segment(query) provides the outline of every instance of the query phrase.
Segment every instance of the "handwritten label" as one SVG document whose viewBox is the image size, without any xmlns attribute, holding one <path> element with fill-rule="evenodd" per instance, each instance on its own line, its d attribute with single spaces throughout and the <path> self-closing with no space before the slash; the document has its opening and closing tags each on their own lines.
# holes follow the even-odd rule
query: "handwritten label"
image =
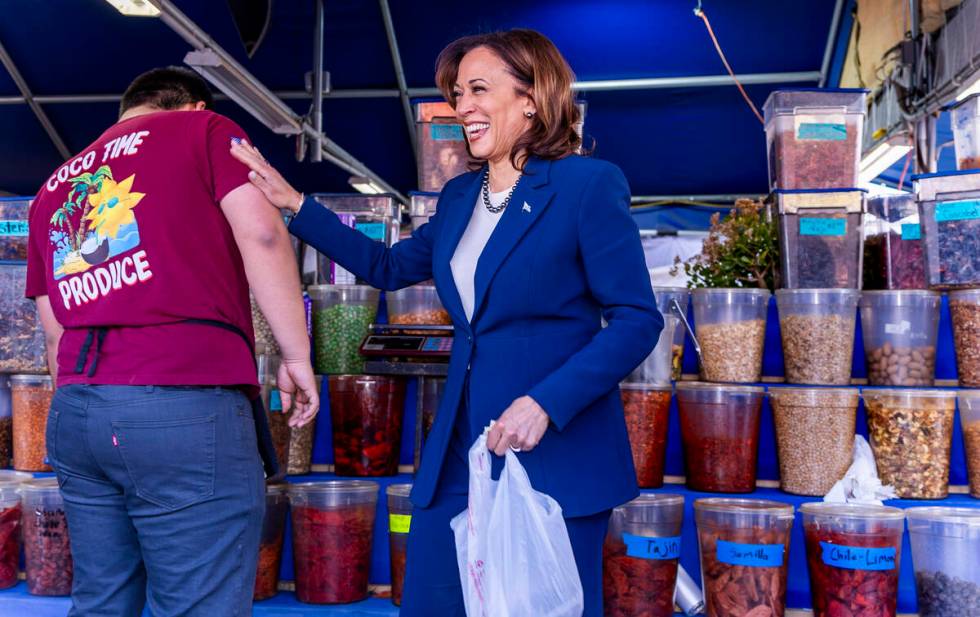
<svg viewBox="0 0 980 617">
<path fill-rule="evenodd" d="M 911 330 L 911 323 L 905 319 L 896 323 L 885 323 L 884 327 L 885 333 L 889 334 L 898 335 L 905 334 Z"/>
<path fill-rule="evenodd" d="M 800 235 L 809 236 L 845 236 L 847 232 L 847 220 L 843 218 L 813 218 L 801 217 L 799 222 L 800 224 Z"/>
<path fill-rule="evenodd" d="M 364 222 L 362 223 L 357 223 L 355 228 L 362 233 L 373 240 L 384 242 L 386 233 L 385 224 L 380 222 Z"/>
<path fill-rule="evenodd" d="M 28 222 L 23 220 L 0 220 L 0 237 L 28 237 Z"/>
<path fill-rule="evenodd" d="M 733 565 L 753 567 L 782 567 L 784 555 L 784 544 L 746 544 L 717 540 L 716 556 L 719 561 Z"/>
<path fill-rule="evenodd" d="M 391 533 L 408 533 L 410 529 L 411 519 L 411 515 L 397 514 L 389 514 L 389 529 Z"/>
<path fill-rule="evenodd" d="M 844 546 L 821 541 L 823 563 L 840 568 L 856 570 L 893 570 L 896 566 L 896 551 L 895 547 L 879 548 Z"/>
<path fill-rule="evenodd" d="M 462 125 L 454 124 L 430 124 L 430 136 L 435 141 L 464 141 L 464 134 Z"/>
<path fill-rule="evenodd" d="M 654 560 L 665 560 L 678 559 L 680 555 L 681 540 L 680 536 L 670 537 L 647 537 L 624 533 L 623 538 L 627 548 L 626 556 Z"/>
<path fill-rule="evenodd" d="M 915 223 L 905 223 L 901 225 L 901 236 L 902 240 L 921 240 L 921 228 L 919 224 Z"/>
<path fill-rule="evenodd" d="M 282 411 L 282 403 L 280 393 L 278 389 L 273 389 L 270 393 L 270 401 L 269 403 L 270 411 Z"/>
<path fill-rule="evenodd" d="M 937 203 L 935 211 L 935 217 L 937 222 L 946 222 L 964 220 L 980 219 L 980 200 L 962 200 L 964 201 L 941 202 Z"/>
</svg>

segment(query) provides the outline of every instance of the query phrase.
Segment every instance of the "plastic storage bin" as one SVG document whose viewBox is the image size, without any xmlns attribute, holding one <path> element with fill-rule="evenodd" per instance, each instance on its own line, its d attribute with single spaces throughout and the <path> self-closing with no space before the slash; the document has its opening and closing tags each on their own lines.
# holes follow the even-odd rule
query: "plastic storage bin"
<svg viewBox="0 0 980 617">
<path fill-rule="evenodd" d="M 706 616 L 711 617 L 745 617 L 750 614 L 783 615 L 785 610 L 785 594 L 788 568 L 790 535 L 794 517 L 794 506 L 774 501 L 722 498 L 696 499 L 694 507 L 700 552 L 700 559 Z"/>
<path fill-rule="evenodd" d="M 950 110 L 956 157 L 957 169 L 961 170 L 980 169 L 980 95 L 975 94 L 953 106 Z"/>
<path fill-rule="evenodd" d="M 21 484 L 22 504 L 22 520 L 26 579 L 28 592 L 35 595 L 49 596 L 70 595 L 72 586 L 73 566 L 67 521 L 57 479 L 52 477 L 27 481 Z"/>
<path fill-rule="evenodd" d="M 280 355 L 280 349 L 278 344 L 266 319 L 252 293 L 250 291 L 250 304 L 253 328 L 255 340 L 255 353 L 259 355 L 263 354 Z"/>
<path fill-rule="evenodd" d="M 418 173 L 418 187 L 422 191 L 439 193 L 448 180 L 467 171 L 470 160 L 463 127 L 459 122 L 455 110 L 447 103 L 443 101 L 418 102 L 415 107 L 416 115 L 416 122 Z"/>
<path fill-rule="evenodd" d="M 26 261 L 28 252 L 28 223 L 31 200 L 25 197 L 0 197 L 0 261 Z"/>
<path fill-rule="evenodd" d="M 694 308 L 695 330 L 703 355 L 702 379 L 708 381 L 753 383 L 759 381 L 761 374 L 768 305 L 770 294 L 766 289 L 727 288 L 723 289 L 695 289 L 691 291 Z"/>
<path fill-rule="evenodd" d="M 328 383 L 333 436 L 335 471 L 340 476 L 384 476 L 397 474 L 400 449 L 406 384 L 404 379 L 397 377 L 362 375 L 330 376 Z"/>
<path fill-rule="evenodd" d="M 0 589 L 5 589 L 17 585 L 20 559 L 22 509 L 21 504 L 20 488 L 21 482 L 9 479 L 0 481 Z"/>
<path fill-rule="evenodd" d="M 413 506 L 409 498 L 412 484 L 391 484 L 386 491 L 387 499 L 390 560 L 391 588 L 392 603 L 400 607 L 402 595 L 405 572 L 407 540 L 410 528 Z"/>
<path fill-rule="evenodd" d="M 801 504 L 814 617 L 836 617 L 840 615 L 872 615 L 876 617 L 895 617 L 904 519 L 903 511 L 894 507 L 818 502 Z"/>
<path fill-rule="evenodd" d="M 864 231 L 865 236 L 863 288 L 868 289 L 925 289 L 927 285 L 925 273 L 925 259 L 922 245 L 918 206 L 913 194 L 874 197 L 867 200 Z"/>
<path fill-rule="evenodd" d="M 770 189 L 818 189 L 857 187 L 861 153 L 867 90 L 854 89 L 797 89 L 773 91 L 764 104 L 764 112 Z"/>
<path fill-rule="evenodd" d="M 936 390 L 882 390 L 863 390 L 870 441 L 882 483 L 894 486 L 899 497 L 913 499 L 938 499 L 947 497 L 951 446 L 956 398 L 956 392 Z"/>
<path fill-rule="evenodd" d="M 296 595 L 298 600 L 305 603 L 326 604 L 351 603 L 367 597 L 375 514 L 379 488 L 377 483 L 366 481 L 328 481 L 292 484 L 288 488 L 291 507 L 292 533 Z"/>
<path fill-rule="evenodd" d="M 673 617 L 674 591 L 681 551 L 681 529 L 683 518 L 684 497 L 671 494 L 645 494 L 613 510 L 603 548 L 603 579 L 604 613 L 606 617 Z"/>
<path fill-rule="evenodd" d="M 416 415 L 414 462 L 414 470 L 418 472 L 421 454 L 426 440 L 434 422 L 445 387 L 446 379 L 437 377 L 424 377 L 419 379 L 419 400 L 421 408 Z"/>
<path fill-rule="evenodd" d="M 775 423 L 781 489 L 789 493 L 805 495 L 825 495 L 843 476 L 853 461 L 853 449 L 859 393 L 858 389 L 828 388 L 789 388 L 779 387 L 768 390 Z"/>
<path fill-rule="evenodd" d="M 302 426 L 289 427 L 289 437 L 286 472 L 290 475 L 301 475 L 310 473 L 311 468 L 313 444 L 316 430 L 317 418 Z M 316 375 L 317 392 L 322 392 L 322 376 Z M 289 413 L 283 418 L 288 419 Z"/>
<path fill-rule="evenodd" d="M 904 290 L 900 291 L 865 291 L 860 299 L 863 337 L 869 381 L 870 385 L 880 385 L 932 387 L 934 383 L 936 347 L 941 299 L 941 294 L 922 290 Z"/>
<path fill-rule="evenodd" d="M 970 493 L 973 497 L 980 498 L 980 389 L 970 391 L 960 391 L 958 395 L 959 410 L 963 434 L 969 479 Z"/>
<path fill-rule="evenodd" d="M 663 485 L 668 423 L 672 387 L 668 385 L 648 385 L 632 383 L 622 383 L 620 389 L 631 449 L 638 485 L 642 488 L 657 488 Z"/>
<path fill-rule="evenodd" d="M 980 553 L 980 509 L 945 507 L 914 507 L 906 510 L 916 583 L 919 617 L 945 617 L 957 615 L 980 615 L 980 570 L 977 566 Z"/>
<path fill-rule="evenodd" d="M 0 321 L 0 373 L 29 373 L 42 374 L 47 372 L 45 337 L 34 301 L 25 298 L 26 265 L 18 264 L 0 264 L 0 313 L 3 317 Z"/>
<path fill-rule="evenodd" d="M 662 287 L 654 286 L 653 288 L 658 309 L 664 317 L 674 315 L 670 307 L 672 301 L 676 299 L 686 319 L 690 298 L 690 291 L 684 287 Z M 678 380 L 682 377 L 683 355 L 685 331 L 682 325 L 676 325 L 672 342 L 672 370 L 671 379 Z"/>
<path fill-rule="evenodd" d="M 410 200 L 409 211 L 413 230 L 416 230 L 424 224 L 427 223 L 436 212 L 439 194 L 437 193 L 429 193 L 413 192 L 409 194 Z"/>
<path fill-rule="evenodd" d="M 258 372 L 258 382 L 261 389 L 261 397 L 266 410 L 273 444 L 281 472 L 288 467 L 289 453 L 290 428 L 288 424 L 289 415 L 283 412 L 281 399 L 277 384 L 277 376 L 281 361 L 279 355 L 261 354 L 256 356 L 256 360 Z"/>
<path fill-rule="evenodd" d="M 318 203 L 337 214 L 344 224 L 361 232 L 370 239 L 381 242 L 390 247 L 398 241 L 400 233 L 400 207 L 394 196 L 386 194 L 315 194 L 311 195 Z M 317 284 L 328 284 L 347 285 L 361 282 L 354 275 L 322 254 L 316 253 L 316 270 L 314 279 Z"/>
<path fill-rule="evenodd" d="M 922 238 L 925 249 L 927 282 L 930 288 L 941 289 L 970 288 L 980 286 L 980 170 L 919 175 L 915 176 L 920 212 Z"/>
<path fill-rule="evenodd" d="M 648 357 L 629 374 L 624 381 L 625 383 L 649 385 L 667 385 L 671 383 L 673 368 L 673 346 L 674 334 L 680 326 L 679 319 L 669 315 L 664 315 L 664 326 L 657 344 Z"/>
<path fill-rule="evenodd" d="M 368 286 L 358 285 L 318 285 L 309 287 L 307 291 L 313 302 L 314 370 L 321 374 L 359 374 L 363 372 L 364 360 L 358 350 L 376 317 L 379 291 Z"/>
<path fill-rule="evenodd" d="M 266 486 L 266 502 L 260 543 L 256 578 L 253 596 L 253 600 L 263 600 L 275 596 L 278 591 L 279 577 L 282 555 L 286 519 L 289 503 L 286 484 L 271 484 Z"/>
<path fill-rule="evenodd" d="M 12 375 L 10 379 L 12 409 L 13 457 L 14 468 L 23 471 L 51 471 L 51 467 L 46 462 L 46 427 L 50 405 L 54 390 L 51 377 L 46 375 Z"/>
<path fill-rule="evenodd" d="M 769 206 L 772 217 L 776 221 L 780 252 L 779 268 L 777 272 L 777 287 L 794 289 L 821 288 L 839 288 L 862 289 L 864 191 L 859 189 L 837 190 L 777 190 L 769 197 Z"/>
<path fill-rule="evenodd" d="M 389 324 L 404 325 L 448 325 L 452 323 L 449 314 L 443 307 L 436 289 L 434 285 L 416 285 L 395 291 L 386 292 L 386 299 Z"/>
<path fill-rule="evenodd" d="M 786 382 L 798 384 L 845 385 L 850 384 L 857 308 L 860 292 L 856 290 L 840 289 L 782 289 L 776 291 L 785 368 Z"/>
<path fill-rule="evenodd" d="M 11 393 L 9 379 L 6 375 L 0 375 L 0 468 L 5 468 L 10 466 L 11 462 L 13 445 L 12 440 L 13 429 L 12 424 Z"/>
<path fill-rule="evenodd" d="M 696 382 L 680 382 L 676 386 L 682 438 L 687 474 L 687 486 L 693 490 L 713 492 L 745 493 L 755 490 L 757 457 L 761 404 L 766 391 L 761 387 L 704 384 Z"/>
<path fill-rule="evenodd" d="M 980 290 L 960 290 L 949 293 L 949 303 L 952 320 L 954 344 L 958 371 L 959 385 L 969 387 L 980 387 Z"/>
</svg>

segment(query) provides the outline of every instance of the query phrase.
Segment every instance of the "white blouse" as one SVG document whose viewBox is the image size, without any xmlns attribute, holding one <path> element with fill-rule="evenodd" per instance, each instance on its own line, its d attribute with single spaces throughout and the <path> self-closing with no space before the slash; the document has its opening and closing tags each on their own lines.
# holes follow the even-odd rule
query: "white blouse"
<svg viewBox="0 0 980 617">
<path fill-rule="evenodd" d="M 469 222 L 457 246 L 450 263 L 455 284 L 459 293 L 467 320 L 472 320 L 475 300 L 475 273 L 479 259 L 489 239 L 505 210 L 495 214 L 491 212 L 484 206 L 481 189 Z M 495 208 L 502 204 L 512 189 L 509 188 L 500 192 L 491 192 L 488 199 Z"/>
</svg>

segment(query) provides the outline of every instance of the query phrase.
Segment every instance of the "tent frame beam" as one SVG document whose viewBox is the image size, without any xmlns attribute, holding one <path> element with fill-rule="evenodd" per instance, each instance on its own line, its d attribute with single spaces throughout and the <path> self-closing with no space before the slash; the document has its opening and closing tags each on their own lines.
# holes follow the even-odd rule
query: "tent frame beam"
<svg viewBox="0 0 980 617">
<path fill-rule="evenodd" d="M 414 114 L 413 114 L 409 91 L 401 56 L 397 41 L 393 20 L 388 0 L 379 0 L 382 17 L 398 86 L 398 93 L 404 113 L 413 154 L 418 165 L 418 156 L 417 139 Z"/>
</svg>

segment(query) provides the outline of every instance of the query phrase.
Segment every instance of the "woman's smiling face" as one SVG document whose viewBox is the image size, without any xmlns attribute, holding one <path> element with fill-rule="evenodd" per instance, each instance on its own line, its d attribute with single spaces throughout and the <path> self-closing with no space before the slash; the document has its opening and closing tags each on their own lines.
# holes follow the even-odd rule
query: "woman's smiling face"
<svg viewBox="0 0 980 617">
<path fill-rule="evenodd" d="M 528 94 L 519 94 L 520 83 L 507 71 L 507 66 L 495 53 L 484 47 L 478 47 L 467 53 L 460 62 L 453 93 L 457 116 L 463 125 L 471 153 L 474 158 L 496 162 L 509 158 L 513 146 L 519 137 L 530 127 L 531 121 L 525 114 L 535 112 L 534 103 Z"/>
</svg>

